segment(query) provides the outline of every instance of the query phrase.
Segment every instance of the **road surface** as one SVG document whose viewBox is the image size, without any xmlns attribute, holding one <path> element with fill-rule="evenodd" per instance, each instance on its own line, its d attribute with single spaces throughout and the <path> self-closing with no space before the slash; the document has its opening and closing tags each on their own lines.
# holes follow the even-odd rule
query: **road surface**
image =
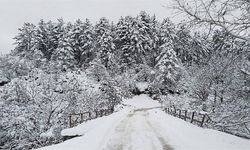
<svg viewBox="0 0 250 150">
<path fill-rule="evenodd" d="M 149 112 L 147 112 L 151 109 L 137 109 L 132 111 L 131 111 L 120 123 L 115 129 L 115 133 L 109 140 L 107 144 L 107 147 L 103 149 L 106 150 L 173 150 L 173 149 L 164 138 L 154 125 L 154 122 L 150 120 L 149 116 Z"/>
</svg>

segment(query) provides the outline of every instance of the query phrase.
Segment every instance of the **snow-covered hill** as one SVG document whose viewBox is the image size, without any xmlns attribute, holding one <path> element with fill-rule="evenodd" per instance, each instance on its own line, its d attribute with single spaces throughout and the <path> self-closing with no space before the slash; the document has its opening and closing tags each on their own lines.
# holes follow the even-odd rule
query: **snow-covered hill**
<svg viewBox="0 0 250 150">
<path fill-rule="evenodd" d="M 107 150 L 249 150 L 250 146 L 250 140 L 243 139 L 238 137 L 217 131 L 198 127 L 182 120 L 171 116 L 160 110 L 160 104 L 145 95 L 141 95 L 124 101 L 124 108 L 117 112 L 107 116 L 86 122 L 70 129 L 66 129 L 62 131 L 62 135 L 83 135 L 59 144 L 38 149 L 40 150 Z"/>
</svg>

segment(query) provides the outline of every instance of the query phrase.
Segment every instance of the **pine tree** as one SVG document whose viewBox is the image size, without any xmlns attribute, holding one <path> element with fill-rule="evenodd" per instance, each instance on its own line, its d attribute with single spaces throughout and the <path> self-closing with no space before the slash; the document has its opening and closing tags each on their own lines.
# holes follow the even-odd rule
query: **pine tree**
<svg viewBox="0 0 250 150">
<path fill-rule="evenodd" d="M 111 58 L 112 54 L 114 53 L 115 47 L 114 41 L 112 33 L 112 28 L 109 22 L 106 18 L 101 18 L 99 22 L 99 23 L 96 24 L 95 29 L 96 39 L 97 43 L 96 47 L 97 51 L 97 54 L 101 61 L 104 65 L 107 68 Z"/>
<path fill-rule="evenodd" d="M 161 49 L 161 53 L 158 57 L 157 59 L 158 61 L 156 66 L 155 66 L 158 71 L 158 74 L 156 78 L 157 82 L 159 82 L 164 89 L 174 89 L 178 80 L 179 80 L 180 76 L 180 69 L 179 62 L 177 58 L 176 54 L 171 45 L 167 43 L 166 43 L 160 47 Z"/>
<path fill-rule="evenodd" d="M 31 59 L 34 53 L 35 44 L 36 30 L 36 26 L 30 23 L 25 23 L 22 28 L 19 29 L 19 31 L 18 35 L 14 38 L 16 42 L 15 41 L 16 46 L 13 52 L 15 54 L 22 56 L 26 56 Z"/>
<path fill-rule="evenodd" d="M 116 26 L 115 35 L 115 42 L 116 48 L 119 50 L 118 53 L 119 58 L 120 56 L 121 62 L 120 61 L 122 68 L 126 68 L 126 66 L 131 66 L 134 62 L 133 57 L 131 54 L 132 45 L 131 44 L 131 31 L 133 19 L 133 18 L 128 16 L 124 18 L 122 18 L 121 17 Z"/>
<path fill-rule="evenodd" d="M 190 32 L 184 25 L 180 25 L 178 28 L 176 35 L 177 37 L 174 43 L 174 49 L 176 53 L 176 54 L 183 64 L 190 65 L 192 61 L 192 58 L 190 50 L 190 45 L 192 37 L 191 38 Z"/>
<path fill-rule="evenodd" d="M 147 65 L 152 66 L 150 67 L 154 67 L 155 66 L 157 62 L 156 59 L 157 57 L 160 53 L 160 36 L 161 32 L 160 29 L 161 25 L 156 19 L 155 15 L 151 17 L 151 21 L 150 32 L 149 32 L 151 39 L 151 47 L 147 53 L 145 57 L 146 57 Z"/>
<path fill-rule="evenodd" d="M 51 22 L 53 21 L 45 22 L 42 20 L 41 20 L 38 25 L 36 41 L 36 49 L 40 51 L 46 59 L 50 61 L 52 57 L 59 45 L 60 38 L 62 37 L 63 29 L 62 30 L 63 22 L 61 22 L 58 24 Z"/>
<path fill-rule="evenodd" d="M 150 16 L 144 12 L 142 11 L 133 21 L 132 25 L 131 36 L 131 43 L 130 43 L 132 46 L 131 52 L 131 56 L 133 56 L 136 63 L 137 64 L 146 64 L 146 61 L 145 56 L 149 53 L 152 48 L 152 40 L 150 34 L 150 29 L 151 25 L 152 25 Z"/>
<path fill-rule="evenodd" d="M 68 59 L 72 59 L 70 61 L 78 67 L 82 67 L 83 65 L 86 67 L 87 67 L 89 62 L 93 59 L 93 27 L 90 22 L 87 18 L 85 22 L 80 21 L 82 20 L 77 20 L 75 24 L 70 27 L 68 28 L 70 28 L 67 35 L 66 35 L 64 43 L 64 50 L 66 50 L 70 56 Z"/>
</svg>

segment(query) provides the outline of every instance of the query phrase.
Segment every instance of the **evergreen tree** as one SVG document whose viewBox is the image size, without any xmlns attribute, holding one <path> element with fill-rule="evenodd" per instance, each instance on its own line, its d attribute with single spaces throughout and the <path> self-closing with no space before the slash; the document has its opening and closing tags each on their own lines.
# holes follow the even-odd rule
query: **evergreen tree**
<svg viewBox="0 0 250 150">
<path fill-rule="evenodd" d="M 44 22 L 42 19 L 38 24 L 37 34 L 36 39 L 36 49 L 40 51 L 43 55 L 43 57 L 50 61 L 57 48 L 58 48 L 60 39 L 62 36 L 63 31 L 62 26 L 63 26 L 63 22 L 62 22 L 58 24 L 51 21 L 47 22 Z"/>
<path fill-rule="evenodd" d="M 94 40 L 93 37 L 94 36 L 93 31 L 93 27 L 90 22 L 87 18 L 85 22 L 80 21 L 82 20 L 77 20 L 75 24 L 71 27 L 70 28 L 68 33 L 65 38 L 64 44 L 64 48 L 68 53 L 69 56 L 70 54 L 70 61 L 78 67 L 82 67 L 83 65 L 86 67 L 87 67 L 89 62 L 93 59 L 93 47 L 94 49 L 93 40 Z"/>
<path fill-rule="evenodd" d="M 152 67 L 154 67 L 155 66 L 157 62 L 156 59 L 160 52 L 160 36 L 161 32 L 160 29 L 161 25 L 156 19 L 155 15 L 151 17 L 151 19 L 150 34 L 149 32 L 151 39 L 151 47 L 147 53 L 145 57 L 146 57 L 147 62 L 147 66 L 148 65 Z"/>
<path fill-rule="evenodd" d="M 126 68 L 126 66 L 131 66 L 134 62 L 131 52 L 132 46 L 130 43 L 131 43 L 131 31 L 133 19 L 133 18 L 128 16 L 124 18 L 120 18 L 117 25 L 116 26 L 115 39 L 115 43 L 118 50 L 119 50 L 118 55 L 120 57 L 121 61 L 122 68 Z"/>
<path fill-rule="evenodd" d="M 191 38 L 190 32 L 184 25 L 180 25 L 177 31 L 176 35 L 177 37 L 174 43 L 174 49 L 176 53 L 176 54 L 180 59 L 183 64 L 190 65 L 192 60 L 192 57 L 190 51 L 190 45 L 192 37 Z"/>
<path fill-rule="evenodd" d="M 135 18 L 132 23 L 131 38 L 131 43 L 130 43 L 132 47 L 131 52 L 131 56 L 133 56 L 136 63 L 137 64 L 146 64 L 146 61 L 145 56 L 149 53 L 152 48 L 152 40 L 150 35 L 151 29 L 150 30 L 151 25 L 152 25 L 150 16 L 144 12 L 141 12 L 140 15 Z"/>
<path fill-rule="evenodd" d="M 165 43 L 165 44 L 161 46 L 161 53 L 158 57 L 157 59 L 158 61 L 156 67 L 156 68 L 158 71 L 156 79 L 161 85 L 163 89 L 175 89 L 176 84 L 177 82 L 180 78 L 180 69 L 179 62 L 177 58 L 176 54 L 171 45 L 167 43 Z"/>
<path fill-rule="evenodd" d="M 34 54 L 35 43 L 36 31 L 36 26 L 30 23 L 25 23 L 22 28 L 18 29 L 19 31 L 18 35 L 14 38 L 16 42 L 15 41 L 16 46 L 13 52 L 15 54 L 22 56 L 26 56 L 31 59 L 32 59 L 32 55 Z"/>
<path fill-rule="evenodd" d="M 97 54 L 101 61 L 104 65 L 107 68 L 110 61 L 111 57 L 114 52 L 115 48 L 114 40 L 113 38 L 111 25 L 110 25 L 108 20 L 105 18 L 101 18 L 99 22 L 95 27 L 95 30 L 97 45 L 96 44 Z"/>
</svg>

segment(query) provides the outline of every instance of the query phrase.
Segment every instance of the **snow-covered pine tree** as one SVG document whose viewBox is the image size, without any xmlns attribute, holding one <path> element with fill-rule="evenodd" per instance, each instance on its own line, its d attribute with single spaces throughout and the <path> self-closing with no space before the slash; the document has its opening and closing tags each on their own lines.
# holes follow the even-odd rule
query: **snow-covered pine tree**
<svg viewBox="0 0 250 150">
<path fill-rule="evenodd" d="M 101 18 L 97 24 L 96 23 L 95 29 L 95 33 L 96 39 L 95 39 L 97 43 L 96 44 L 96 49 L 97 57 L 99 57 L 101 61 L 104 65 L 107 68 L 109 64 L 112 54 L 114 54 L 115 47 L 113 35 L 112 30 L 112 28 L 109 22 L 106 18 Z"/>
<path fill-rule="evenodd" d="M 188 66 L 191 65 L 192 61 L 192 57 L 191 52 L 190 45 L 192 38 L 190 34 L 190 31 L 185 27 L 186 26 L 181 24 L 178 28 L 176 34 L 177 37 L 174 43 L 174 49 L 176 53 L 176 54 L 183 64 Z"/>
<path fill-rule="evenodd" d="M 159 44 L 160 46 L 166 43 L 172 44 L 173 45 L 174 43 L 174 39 L 175 41 L 177 37 L 176 36 L 176 32 L 175 25 L 171 22 L 169 18 L 165 18 L 161 23 L 159 31 L 160 32 L 159 39 Z"/>
<path fill-rule="evenodd" d="M 47 22 L 46 22 L 43 20 L 41 20 L 38 24 L 36 40 L 36 49 L 40 51 L 43 55 L 43 57 L 50 61 L 52 56 L 58 47 L 59 42 L 59 38 L 56 30 L 57 30 L 56 24 L 51 21 Z"/>
<path fill-rule="evenodd" d="M 13 52 L 15 54 L 23 57 L 24 56 L 25 56 L 30 59 L 34 58 L 32 57 L 34 53 L 35 44 L 36 30 L 36 26 L 30 23 L 24 23 L 23 27 L 18 29 L 19 31 L 18 35 L 14 37 L 16 46 Z"/>
<path fill-rule="evenodd" d="M 158 82 L 160 84 L 161 88 L 165 90 L 168 89 L 175 90 L 175 87 L 177 82 L 180 78 L 180 68 L 178 59 L 175 52 L 172 47 L 171 44 L 167 43 L 166 43 L 159 48 L 161 48 L 161 52 L 157 59 L 157 65 L 154 67 L 157 69 L 156 82 Z"/>
<path fill-rule="evenodd" d="M 120 57 L 120 63 L 123 69 L 123 70 L 129 66 L 131 66 L 134 62 L 131 55 L 131 47 L 132 47 L 130 43 L 131 43 L 131 30 L 132 26 L 133 18 L 129 16 L 124 17 L 126 18 L 121 17 L 116 26 L 115 35 L 115 44 L 118 51 L 118 57 Z"/>
<path fill-rule="evenodd" d="M 132 46 L 131 52 L 131 56 L 133 56 L 134 61 L 135 59 L 136 64 L 146 64 L 146 60 L 145 56 L 148 54 L 149 54 L 152 49 L 152 41 L 150 31 L 151 33 L 151 29 L 150 29 L 152 24 L 150 16 L 143 11 L 133 20 L 132 24 L 131 37 L 131 43 L 130 43 Z"/>
<path fill-rule="evenodd" d="M 151 47 L 146 56 L 145 56 L 147 61 L 147 65 L 151 66 L 149 67 L 153 67 L 155 66 L 157 62 L 156 59 L 160 52 L 159 46 L 160 48 L 160 25 L 161 25 L 157 20 L 155 15 L 151 17 L 151 22 L 150 31 L 149 33 L 152 41 L 151 43 Z"/>
<path fill-rule="evenodd" d="M 74 25 L 70 25 L 69 23 L 68 27 L 69 31 L 68 32 L 66 35 L 65 40 L 63 43 L 63 48 L 61 51 L 67 54 L 62 56 L 69 57 L 64 59 L 71 61 L 72 63 L 73 64 L 80 68 L 80 67 L 84 66 L 85 68 L 88 67 L 88 63 L 93 59 L 93 51 L 94 47 L 93 42 L 93 35 L 94 37 L 93 31 L 93 27 L 88 19 L 86 19 L 85 22 L 80 21 L 82 20 L 77 20 L 75 24 Z"/>
</svg>

